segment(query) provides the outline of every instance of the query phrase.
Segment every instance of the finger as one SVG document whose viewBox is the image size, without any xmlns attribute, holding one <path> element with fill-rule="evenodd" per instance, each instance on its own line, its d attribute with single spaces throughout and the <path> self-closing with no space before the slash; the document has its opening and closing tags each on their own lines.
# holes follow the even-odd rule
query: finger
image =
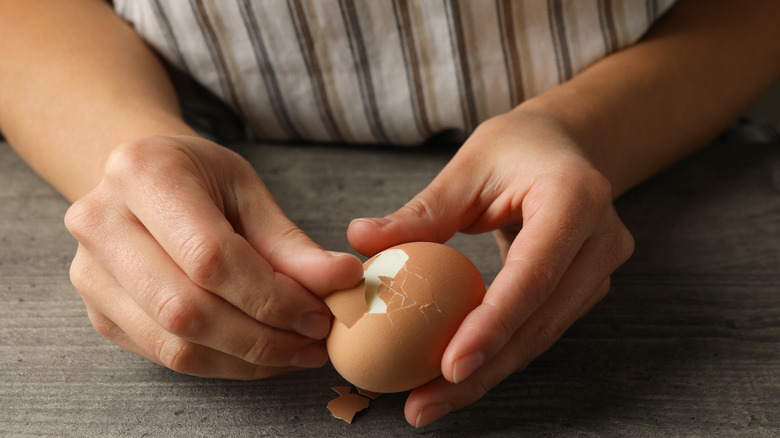
<svg viewBox="0 0 780 438">
<path fill-rule="evenodd" d="M 512 225 L 500 228 L 493 231 L 492 233 L 498 247 L 501 258 L 502 264 L 506 262 L 507 256 L 512 243 L 522 227 L 520 224 L 512 224 Z"/>
<path fill-rule="evenodd" d="M 161 330 L 149 320 L 143 312 L 125 312 L 118 315 L 119 325 L 102 313 L 91 311 L 87 313 L 96 330 L 107 339 L 122 348 L 146 358 L 159 365 L 164 366 L 174 371 L 200 377 L 248 380 L 261 379 L 288 373 L 301 369 L 293 367 L 270 367 L 250 363 L 218 351 L 181 339 Z M 153 339 L 159 348 L 144 348 L 133 340 L 132 336 Z"/>
<path fill-rule="evenodd" d="M 109 318 L 105 316 L 105 312 L 117 313 L 116 300 L 109 299 L 119 294 L 124 295 L 113 277 L 94 263 L 93 257 L 83 245 L 79 244 L 78 248 L 70 267 L 70 280 L 83 299 L 91 323 L 98 333 L 115 344 L 136 354 L 152 359 L 147 352 Z"/>
<path fill-rule="evenodd" d="M 198 158 L 185 148 L 173 149 L 173 153 L 161 156 L 154 165 L 151 178 L 140 178 L 141 189 L 128 194 L 130 208 L 150 230 L 170 255 L 203 288 L 220 293 L 236 290 L 239 296 L 246 296 L 245 290 L 268 289 L 269 272 L 277 271 L 295 280 L 321 297 L 334 290 L 353 286 L 362 277 L 362 263 L 355 256 L 329 253 L 313 242 L 283 214 L 250 164 L 232 151 L 213 145 L 206 158 L 230 170 L 230 177 L 211 173 L 198 164 Z M 121 180 L 140 170 L 150 173 L 139 150 L 129 148 L 116 153 L 116 166 L 107 166 L 109 174 L 115 173 Z M 311 306 L 317 300 L 299 295 L 284 301 Z M 157 193 L 152 203 L 146 193 Z M 225 264 L 231 269 L 221 269 Z M 223 189 L 230 196 L 223 196 Z"/>
<path fill-rule="evenodd" d="M 348 228 L 348 238 L 351 245 L 359 252 L 367 256 L 371 256 L 382 250 L 401 243 L 417 241 L 432 241 L 442 243 L 448 240 L 458 231 L 465 228 L 479 216 L 483 207 L 479 205 L 482 188 L 479 175 L 472 175 L 468 178 L 464 177 L 466 170 L 463 160 L 457 153 L 455 157 L 429 185 L 398 210 L 382 218 L 359 218 L 352 221 Z"/>
<path fill-rule="evenodd" d="M 481 368 L 467 379 L 457 384 L 440 377 L 414 390 L 410 395 L 405 406 L 405 417 L 408 422 L 416 427 L 421 427 L 431 423 L 451 412 L 469 405 L 479 400 L 490 390 L 511 374 L 524 368 L 536 357 L 551 347 L 555 341 L 561 337 L 565 330 L 559 330 L 551 337 L 547 337 L 541 344 L 535 334 L 547 329 L 542 328 L 548 317 L 558 317 L 556 308 L 559 304 L 565 307 L 578 308 L 579 306 L 551 300 L 543 306 L 543 311 L 538 318 L 534 317 L 528 320 L 489 364 Z M 566 315 L 575 318 L 588 309 L 607 293 L 609 282 L 605 281 L 584 303 L 578 313 Z M 565 297 L 565 293 L 557 296 Z M 529 345 L 535 346 L 529 349 Z"/>
<path fill-rule="evenodd" d="M 585 265 L 580 260 L 582 274 L 574 274 L 591 290 L 599 284 L 629 256 L 632 246 L 630 236 L 612 210 L 608 218 L 593 232 L 589 231 L 590 226 L 564 237 L 565 245 L 556 240 L 542 237 L 551 233 L 543 227 L 551 226 L 560 231 L 562 225 L 558 216 L 541 213 L 530 219 L 513 244 L 506 264 L 490 287 L 482 304 L 467 316 L 445 351 L 442 363 L 444 377 L 453 382 L 459 382 L 465 379 L 500 350 L 527 319 L 536 312 L 558 286 L 561 276 L 571 270 L 575 255 L 590 264 Z M 589 235 L 586 242 L 579 241 Z"/>
<path fill-rule="evenodd" d="M 108 184 L 124 184 L 128 181 L 134 181 L 135 189 L 122 191 L 128 210 L 125 215 L 136 219 L 196 285 L 221 297 L 251 317 L 273 327 L 285 330 L 293 330 L 319 340 L 328 334 L 330 313 L 322 301 L 274 269 L 232 226 L 224 216 L 230 212 L 223 211 L 228 204 L 214 187 L 222 183 L 198 167 L 196 161 L 186 149 L 174 148 L 166 153 L 128 146 L 113 153 L 106 169 Z M 147 155 L 157 156 L 154 165 L 148 163 Z"/>
<path fill-rule="evenodd" d="M 183 373 L 205 377 L 240 379 L 258 379 L 289 372 L 298 369 L 294 367 L 268 367 L 250 363 L 224 353 L 177 338 L 163 330 L 139 308 L 109 273 L 96 264 L 86 249 L 80 247 L 71 266 L 71 278 L 85 301 L 90 320 L 98 332 L 110 341 L 127 350 L 149 359 L 158 364 Z M 100 299 L 109 296 L 110 300 Z"/>
<path fill-rule="evenodd" d="M 127 220 L 120 215 L 101 210 L 100 226 L 88 233 L 78 226 L 73 227 L 79 240 L 92 254 L 100 264 L 104 265 L 135 303 L 165 331 L 175 336 L 243 359 L 248 362 L 270 366 L 322 366 L 328 359 L 322 347 L 319 356 L 299 353 L 310 346 L 311 340 L 298 334 L 267 326 L 250 317 L 219 297 L 199 287 L 188 278 L 138 223 Z M 85 214 L 78 211 L 86 207 L 81 203 L 73 215 Z M 79 220 L 71 217 L 70 223 Z M 306 358 L 306 363 L 299 362 Z"/>
<path fill-rule="evenodd" d="M 413 391 L 408 400 L 405 409 L 405 418 L 412 424 L 420 427 L 435 421 L 450 412 L 468 405 L 480 399 L 488 391 L 512 373 L 526 367 L 530 362 L 552 346 L 564 333 L 569 326 L 605 296 L 609 288 L 609 278 L 591 275 L 594 265 L 599 271 L 604 246 L 595 238 L 587 241 L 548 300 L 514 332 L 506 344 L 483 366 L 457 384 L 441 377 Z"/>
<path fill-rule="evenodd" d="M 363 272 L 362 262 L 354 255 L 345 253 L 328 251 L 313 241 L 310 237 L 287 218 L 272 198 L 256 175 L 251 175 L 252 182 L 246 185 L 253 188 L 253 192 L 264 195 L 243 199 L 238 208 L 245 237 L 250 243 L 274 269 L 298 282 L 309 291 L 322 298 L 334 291 L 352 287 L 362 278 Z"/>
</svg>

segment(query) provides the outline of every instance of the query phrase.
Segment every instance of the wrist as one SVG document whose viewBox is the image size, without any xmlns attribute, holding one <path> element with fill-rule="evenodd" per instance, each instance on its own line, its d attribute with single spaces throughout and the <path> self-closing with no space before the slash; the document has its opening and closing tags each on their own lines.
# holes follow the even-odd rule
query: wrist
<svg viewBox="0 0 780 438">
<path fill-rule="evenodd" d="M 548 126 L 552 126 L 572 139 L 584 157 L 605 177 L 612 187 L 613 197 L 617 197 L 665 165 L 659 161 L 668 158 L 662 155 L 655 156 L 647 152 L 653 152 L 637 146 L 643 143 L 637 139 L 648 126 L 633 130 L 631 126 L 652 124 L 651 120 L 637 121 L 631 109 L 621 109 L 622 100 L 610 98 L 608 91 L 602 94 L 582 87 L 575 82 L 564 85 L 528 100 L 512 111 L 533 114 L 539 119 L 547 120 Z"/>
</svg>

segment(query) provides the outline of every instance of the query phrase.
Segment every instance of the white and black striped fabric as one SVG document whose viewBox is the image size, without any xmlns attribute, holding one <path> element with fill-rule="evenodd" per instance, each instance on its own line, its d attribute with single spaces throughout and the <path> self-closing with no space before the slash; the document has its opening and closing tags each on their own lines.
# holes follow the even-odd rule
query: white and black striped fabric
<svg viewBox="0 0 780 438">
<path fill-rule="evenodd" d="M 595 61 L 636 41 L 671 6 L 673 0 L 208 0 L 114 0 L 115 8 L 157 52 L 223 99 L 243 117 L 258 138 L 272 140 L 301 140 L 323 142 L 417 144 L 442 131 L 470 132 L 483 120 L 509 110 L 526 99 L 566 81 Z"/>
</svg>

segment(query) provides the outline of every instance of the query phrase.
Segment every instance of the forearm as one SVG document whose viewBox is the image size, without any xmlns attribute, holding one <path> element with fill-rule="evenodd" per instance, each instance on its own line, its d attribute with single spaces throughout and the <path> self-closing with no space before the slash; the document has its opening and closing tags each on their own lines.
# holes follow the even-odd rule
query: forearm
<svg viewBox="0 0 780 438">
<path fill-rule="evenodd" d="M 780 19 L 780 3 L 772 0 L 744 2 L 729 0 L 682 0 L 637 44 L 604 59 L 563 85 L 523 104 L 517 108 L 550 116 L 562 123 L 577 139 L 596 166 L 612 183 L 614 196 L 618 196 L 635 185 L 707 143 L 740 114 L 780 75 L 780 37 L 776 28 Z"/>
<path fill-rule="evenodd" d="M 0 1 L 0 125 L 0 129 L 19 154 L 46 180 L 71 200 L 78 198 L 99 183 L 106 157 L 115 146 L 131 139 L 147 135 L 194 134 L 181 118 L 175 93 L 164 68 L 154 54 L 127 24 L 115 15 L 108 4 L 98 0 L 60 1 L 15 0 Z"/>
</svg>

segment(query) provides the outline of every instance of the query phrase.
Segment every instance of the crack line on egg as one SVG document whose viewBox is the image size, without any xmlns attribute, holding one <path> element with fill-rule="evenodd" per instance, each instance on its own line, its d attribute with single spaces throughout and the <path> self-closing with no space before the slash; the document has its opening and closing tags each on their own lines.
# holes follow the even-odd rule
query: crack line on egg
<svg viewBox="0 0 780 438">
<path fill-rule="evenodd" d="M 396 287 L 396 281 L 394 277 L 390 282 L 391 283 L 385 286 L 394 294 L 394 297 L 398 297 L 401 301 L 400 307 L 394 309 L 388 311 L 390 312 L 403 309 L 412 306 L 418 302 L 414 300 L 406 293 L 405 287 L 408 276 L 404 276 L 403 282 Z M 419 278 L 427 282 L 425 278 L 414 272 L 410 271 L 404 266 L 403 271 Z M 405 303 L 408 299 L 412 303 Z M 391 302 L 387 302 L 388 306 Z M 391 299 L 388 301 L 392 301 L 392 297 Z"/>
<path fill-rule="evenodd" d="M 408 275 L 403 275 L 403 281 L 399 283 L 395 281 L 398 275 L 385 283 L 386 289 L 394 295 L 386 300 L 388 315 L 391 323 L 395 325 L 392 315 L 395 311 L 417 306 L 417 311 L 421 313 L 426 320 L 426 322 L 430 322 L 429 314 L 426 310 L 435 312 L 441 314 L 442 311 L 431 295 L 431 301 L 426 303 L 422 303 L 414 299 L 407 294 L 405 288 L 410 275 L 414 276 L 428 284 L 429 280 L 424 276 L 409 269 L 405 264 L 401 270 Z M 398 298 L 401 302 L 397 307 L 391 307 L 394 298 Z"/>
</svg>

